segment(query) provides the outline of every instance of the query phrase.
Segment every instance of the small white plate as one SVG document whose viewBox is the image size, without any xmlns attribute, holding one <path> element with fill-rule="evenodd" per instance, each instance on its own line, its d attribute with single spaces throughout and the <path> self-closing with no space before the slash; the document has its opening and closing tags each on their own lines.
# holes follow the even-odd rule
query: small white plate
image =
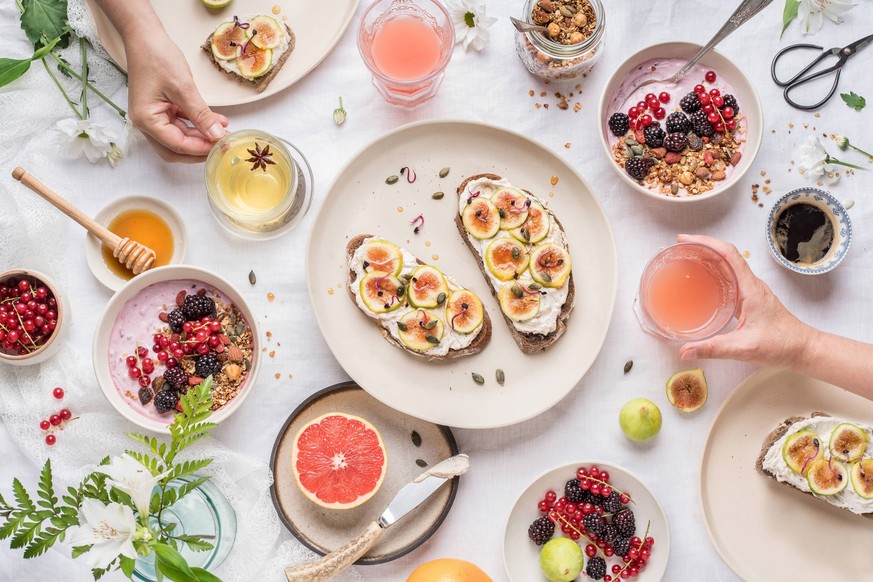
<svg viewBox="0 0 873 582">
<path fill-rule="evenodd" d="M 670 552 L 670 533 L 667 518 L 659 502 L 637 476 L 622 467 L 603 461 L 583 460 L 554 468 L 540 475 L 528 486 L 515 502 L 507 521 L 503 542 L 504 565 L 510 582 L 538 582 L 547 580 L 540 570 L 539 559 L 541 546 L 537 546 L 528 538 L 528 529 L 532 522 L 543 515 L 537 508 L 537 504 L 550 489 L 555 491 L 560 499 L 563 495 L 563 490 L 567 481 L 575 477 L 576 470 L 580 467 L 596 466 L 607 471 L 610 476 L 609 483 L 617 489 L 628 493 L 633 499 L 632 509 L 637 527 L 636 535 L 642 538 L 647 523 L 651 522 L 648 535 L 655 539 L 651 556 L 645 568 L 635 580 L 642 582 L 652 582 L 661 580 L 665 572 Z M 607 573 L 611 575 L 611 565 L 623 563 L 618 557 L 607 558 Z M 556 528 L 555 537 L 561 537 L 560 528 Z M 587 543 L 580 539 L 583 550 Z M 583 573 L 579 579 L 589 580 Z"/>
<path fill-rule="evenodd" d="M 117 216 L 124 211 L 135 209 L 141 209 L 150 211 L 162 217 L 172 231 L 174 239 L 173 256 L 168 264 L 179 264 L 184 261 L 187 245 L 187 232 L 181 217 L 176 210 L 162 200 L 144 196 L 128 196 L 116 200 L 105 207 L 96 214 L 94 220 L 105 227 Z M 113 291 L 117 291 L 128 281 L 119 277 L 109 269 L 103 258 L 101 241 L 91 234 L 87 234 L 85 241 L 85 251 L 87 263 L 92 273 L 99 282 Z"/>
</svg>

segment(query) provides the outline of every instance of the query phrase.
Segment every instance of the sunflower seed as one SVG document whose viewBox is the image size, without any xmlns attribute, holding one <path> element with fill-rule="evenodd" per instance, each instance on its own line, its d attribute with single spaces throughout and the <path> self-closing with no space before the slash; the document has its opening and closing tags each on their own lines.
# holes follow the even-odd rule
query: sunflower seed
<svg viewBox="0 0 873 582">
<path fill-rule="evenodd" d="M 524 293 L 523 292 L 519 287 L 515 285 L 511 287 L 511 291 L 514 296 L 518 298 L 519 298 L 523 297 Z"/>
<path fill-rule="evenodd" d="M 386 180 L 386 183 L 390 185 L 397 183 L 399 179 L 399 177 L 395 175 L 391 175 L 393 176 L 389 176 Z"/>
<path fill-rule="evenodd" d="M 419 467 L 424 468 L 428 466 L 428 463 L 421 459 L 416 459 L 416 463 Z"/>
<path fill-rule="evenodd" d="M 446 293 L 442 292 L 437 296 L 437 305 L 441 305 L 446 301 L 447 297 Z"/>
<path fill-rule="evenodd" d="M 501 369 L 497 369 L 495 374 L 497 383 L 501 386 L 503 386 L 505 381 L 505 374 L 503 370 Z"/>
<path fill-rule="evenodd" d="M 406 324 L 402 322 L 398 322 L 397 325 L 398 329 L 401 331 L 408 331 L 408 327 Z"/>
<path fill-rule="evenodd" d="M 434 329 L 437 325 L 438 324 L 438 320 L 436 319 L 432 319 L 425 324 L 425 329 L 430 330 Z"/>
<path fill-rule="evenodd" d="M 255 285 L 256 281 L 256 276 L 253 270 L 251 270 L 248 276 L 248 279 L 251 285 Z"/>
<path fill-rule="evenodd" d="M 444 196 L 444 192 L 440 191 L 436 191 L 438 192 L 433 193 L 431 197 L 432 199 L 439 200 L 443 198 Z"/>
<path fill-rule="evenodd" d="M 474 382 L 480 385 L 484 384 L 485 380 L 484 377 L 479 374 L 474 372 L 471 375 Z"/>
<path fill-rule="evenodd" d="M 440 170 L 439 175 L 440 178 L 444 178 L 448 175 L 450 171 L 450 167 L 445 167 Z"/>
<path fill-rule="evenodd" d="M 436 337 L 432 335 L 427 335 L 425 339 L 430 343 L 436 345 L 440 343 L 440 340 Z"/>
<path fill-rule="evenodd" d="M 625 364 L 623 370 L 624 368 L 624 374 L 626 374 L 630 372 L 632 368 L 634 363 L 633 360 L 628 360 Z"/>
<path fill-rule="evenodd" d="M 412 442 L 416 447 L 420 447 L 422 443 L 422 439 L 420 434 L 416 431 L 414 429 L 411 433 L 411 438 Z"/>
</svg>

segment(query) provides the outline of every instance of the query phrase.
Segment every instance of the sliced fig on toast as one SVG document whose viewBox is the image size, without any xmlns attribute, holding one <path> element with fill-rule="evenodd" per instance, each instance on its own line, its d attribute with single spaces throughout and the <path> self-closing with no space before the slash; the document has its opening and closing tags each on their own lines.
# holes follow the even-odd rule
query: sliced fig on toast
<svg viewBox="0 0 873 582">
<path fill-rule="evenodd" d="M 462 221 L 465 228 L 473 237 L 481 240 L 491 238 L 496 235 L 500 228 L 500 216 L 497 208 L 489 199 L 478 197 L 471 199 L 470 203 L 466 205 L 462 213 Z"/>
<path fill-rule="evenodd" d="M 818 434 L 810 430 L 801 430 L 788 437 L 785 441 L 782 448 L 782 457 L 788 467 L 794 472 L 799 474 L 806 475 L 811 463 L 823 457 L 824 451 L 821 440 Z"/>
<path fill-rule="evenodd" d="M 836 458 L 842 461 L 850 463 L 860 459 L 866 450 L 868 442 L 868 436 L 865 430 L 851 423 L 843 423 L 834 428 L 830 438 L 829 447 L 831 454 Z"/>
<path fill-rule="evenodd" d="M 845 465 L 841 462 L 832 458 L 830 459 L 821 458 L 809 464 L 807 471 L 807 480 L 810 490 L 818 496 L 829 496 L 834 495 L 842 491 L 848 483 L 849 477 Z"/>
<path fill-rule="evenodd" d="M 471 333 L 481 326 L 484 320 L 484 309 L 480 299 L 473 292 L 466 289 L 462 289 L 452 292 L 447 302 L 446 309 L 446 318 L 449 323 L 450 328 L 454 331 L 461 334 L 467 334 Z"/>
<path fill-rule="evenodd" d="M 411 275 L 408 293 L 408 300 L 413 307 L 424 308 L 435 308 L 443 304 L 448 297 L 449 289 L 444 276 L 437 268 L 429 265 L 422 265 L 415 269 Z"/>
</svg>

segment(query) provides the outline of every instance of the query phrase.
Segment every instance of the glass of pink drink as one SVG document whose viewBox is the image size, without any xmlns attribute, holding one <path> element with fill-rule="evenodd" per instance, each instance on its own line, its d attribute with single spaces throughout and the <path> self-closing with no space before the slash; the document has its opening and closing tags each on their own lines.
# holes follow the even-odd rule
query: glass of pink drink
<svg viewBox="0 0 873 582">
<path fill-rule="evenodd" d="M 734 271 L 724 258 L 711 248 L 696 243 L 681 243 L 662 249 L 652 258 L 645 268 L 641 279 L 639 293 L 634 305 L 635 312 L 643 330 L 657 337 L 671 341 L 685 341 L 705 339 L 722 331 L 733 318 L 738 302 L 737 280 Z"/>
<path fill-rule="evenodd" d="M 364 61 L 371 73 L 374 85 L 389 103 L 410 107 L 417 106 L 435 95 L 441 83 L 445 69 L 451 57 L 455 40 L 451 17 L 443 6 L 436 0 L 376 0 L 364 13 L 358 30 L 358 47 Z"/>
</svg>

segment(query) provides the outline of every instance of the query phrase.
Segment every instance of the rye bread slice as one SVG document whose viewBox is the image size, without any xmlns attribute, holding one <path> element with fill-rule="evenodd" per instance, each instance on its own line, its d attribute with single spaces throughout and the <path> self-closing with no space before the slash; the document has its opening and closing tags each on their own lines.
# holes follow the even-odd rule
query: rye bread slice
<svg viewBox="0 0 873 582">
<path fill-rule="evenodd" d="M 808 418 L 825 417 L 831 417 L 832 415 L 822 412 L 812 412 L 808 417 L 795 416 L 787 418 L 778 425 L 774 430 L 769 433 L 764 442 L 759 455 L 756 461 L 756 470 L 762 475 L 790 488 L 795 491 L 827 503 L 827 501 L 822 500 L 810 492 L 798 489 L 789 483 L 783 481 L 779 481 L 774 474 L 764 469 L 763 465 L 764 459 L 771 447 L 789 431 L 795 424 Z M 859 514 L 866 518 L 873 519 L 873 513 Z M 841 508 L 855 515 L 860 515 L 848 509 Z M 852 486 L 847 483 L 847 487 Z"/>
<path fill-rule="evenodd" d="M 376 318 L 369 318 L 376 325 L 385 339 L 393 345 L 414 356 L 429 361 L 445 361 L 476 354 L 482 351 L 490 341 L 492 333 L 492 324 L 487 311 L 483 311 L 484 317 L 482 327 L 475 339 L 466 347 L 461 349 L 452 349 L 444 355 L 430 355 L 411 350 L 401 342 L 394 338 L 386 328 Z M 347 243 L 347 260 L 350 265 L 347 288 L 351 300 L 358 308 L 355 291 L 357 275 L 351 267 L 351 261 L 357 249 L 363 244 L 365 240 L 375 235 L 369 234 L 362 234 L 354 237 Z M 416 258 L 418 265 L 426 265 L 420 259 Z M 444 274 L 449 279 L 460 286 L 454 279 Z"/>
<path fill-rule="evenodd" d="M 568 282 L 568 295 L 557 317 L 555 330 L 547 334 L 529 333 L 524 333 L 517 330 L 513 321 L 503 314 L 506 323 L 513 338 L 522 352 L 530 354 L 544 350 L 558 340 L 565 331 L 570 314 L 575 304 L 575 289 L 574 276 L 571 271 Z M 497 301 L 499 290 L 492 285 L 487 271 L 487 267 L 470 241 L 466 229 L 463 224 L 460 213 L 455 213 L 455 219 L 456 227 L 466 245 L 477 261 L 479 268 L 489 287 L 493 296 Z M 457 194 L 460 199 L 468 183 L 478 179 L 501 180 L 499 175 L 487 173 L 483 173 L 468 177 L 457 187 Z M 555 225 L 564 233 L 563 226 L 550 208 L 540 199 L 527 190 L 522 190 L 543 205 Z"/>
<path fill-rule="evenodd" d="M 221 67 L 218 61 L 212 52 L 211 45 L 212 34 L 209 35 L 204 43 L 201 47 L 207 54 L 211 62 L 222 72 L 245 84 L 249 84 L 254 85 L 257 93 L 263 92 L 272 80 L 278 73 L 295 48 L 296 37 L 287 24 L 284 24 L 286 31 L 289 36 L 289 47 L 265 75 L 252 79 L 243 76 L 236 72 L 229 71 Z"/>
</svg>

